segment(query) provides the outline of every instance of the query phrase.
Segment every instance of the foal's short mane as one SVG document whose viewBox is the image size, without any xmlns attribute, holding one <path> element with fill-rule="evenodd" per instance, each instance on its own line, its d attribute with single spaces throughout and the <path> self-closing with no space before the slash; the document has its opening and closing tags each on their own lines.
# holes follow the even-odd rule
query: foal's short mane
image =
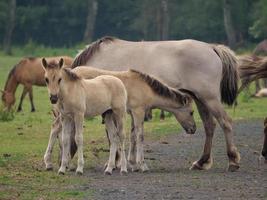
<svg viewBox="0 0 267 200">
<path fill-rule="evenodd" d="M 179 101 L 180 103 L 185 104 L 185 95 L 181 92 L 172 88 L 169 87 L 165 84 L 154 78 L 153 77 L 136 70 L 130 69 L 131 72 L 135 73 L 144 81 L 149 85 L 156 94 L 169 98 L 170 98 L 175 101 Z"/>
<path fill-rule="evenodd" d="M 76 81 L 81 79 L 77 74 L 73 72 L 69 69 L 67 68 L 65 68 L 63 69 L 66 74 L 71 81 Z"/>
<path fill-rule="evenodd" d="M 99 50 L 101 42 L 102 43 L 106 43 L 114 41 L 117 38 L 109 36 L 106 36 L 94 42 L 84 49 L 74 60 L 71 66 L 71 68 L 74 68 L 78 66 L 85 65 L 88 60 Z"/>
</svg>

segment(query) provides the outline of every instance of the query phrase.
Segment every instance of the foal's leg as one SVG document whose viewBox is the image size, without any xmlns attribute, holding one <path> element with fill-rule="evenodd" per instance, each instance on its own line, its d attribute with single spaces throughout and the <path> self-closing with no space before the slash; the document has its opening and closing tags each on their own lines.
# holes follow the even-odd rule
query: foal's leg
<svg viewBox="0 0 267 200">
<path fill-rule="evenodd" d="M 124 130 L 124 119 L 125 115 L 124 110 L 113 110 L 114 114 L 113 114 L 117 127 L 117 136 L 119 140 L 119 144 L 117 144 L 117 150 L 121 149 L 121 168 L 120 172 L 123 173 L 127 173 L 127 162 L 125 152 L 125 138 L 126 138 Z"/>
<path fill-rule="evenodd" d="M 134 129 L 136 133 L 137 141 L 136 161 L 137 167 L 143 171 L 143 172 L 148 170 L 148 168 L 144 161 L 144 151 L 143 147 L 144 139 L 143 129 L 144 119 L 143 121 L 145 113 L 143 109 L 137 109 L 132 111 L 134 124 Z"/>
<path fill-rule="evenodd" d="M 116 135 L 117 130 L 113 121 L 112 116 L 111 114 L 107 114 L 105 117 L 105 122 L 107 137 L 108 137 L 110 150 L 109 159 L 106 165 L 105 172 L 105 174 L 111 175 L 113 170 L 115 167 L 115 160 L 117 148 Z"/>
<path fill-rule="evenodd" d="M 54 121 L 51 129 L 49 141 L 44 157 L 44 160 L 46 167 L 47 170 L 52 170 L 53 166 L 52 165 L 51 157 L 53 149 L 56 139 L 57 138 L 58 138 L 62 129 L 61 123 L 59 118 L 55 119 Z M 59 140 L 61 140 L 60 138 Z"/>
<path fill-rule="evenodd" d="M 165 115 L 164 110 L 161 110 L 160 115 L 160 120 L 164 120 L 165 119 Z"/>
<path fill-rule="evenodd" d="M 83 151 L 83 128 L 84 114 L 82 113 L 77 113 L 79 114 L 75 114 L 74 118 L 75 128 L 75 139 L 77 146 L 78 158 L 78 162 L 76 172 L 77 174 L 82 175 L 83 173 L 84 162 Z"/>
<path fill-rule="evenodd" d="M 217 120 L 224 132 L 226 143 L 227 149 L 227 153 L 229 160 L 229 164 L 228 171 L 235 171 L 240 168 L 239 167 L 240 159 L 240 155 L 235 145 L 234 144 L 233 132 L 232 127 L 232 121 L 230 117 L 228 116 L 219 100 L 214 98 L 214 99 L 208 101 L 208 106 L 211 111 L 213 115 Z"/>
<path fill-rule="evenodd" d="M 135 171 L 134 166 L 136 166 L 136 144 L 137 142 L 135 129 L 134 120 L 132 113 L 130 113 L 131 117 L 131 127 L 130 140 L 128 156 L 128 161 L 131 166 L 132 170 Z"/>
<path fill-rule="evenodd" d="M 199 160 L 194 162 L 190 169 L 204 169 L 206 170 L 211 168 L 213 162 L 211 154 L 212 142 L 213 137 L 215 128 L 216 128 L 216 124 L 214 119 L 207 107 L 203 104 L 197 100 L 195 100 L 200 116 L 202 120 L 206 135 L 204 148 L 203 153 L 200 159 Z"/>
<path fill-rule="evenodd" d="M 33 101 L 33 93 L 32 86 L 30 86 L 29 89 L 29 97 L 31 105 L 31 112 L 35 112 L 35 107 Z"/>
<path fill-rule="evenodd" d="M 22 94 L 20 98 L 20 101 L 17 111 L 18 112 L 22 111 L 22 104 L 25 97 L 28 91 L 29 90 L 25 87 L 27 86 L 24 86 Z"/>
<path fill-rule="evenodd" d="M 61 116 L 62 120 L 62 155 L 61 166 L 58 172 L 60 174 L 65 174 L 66 168 L 68 164 L 69 160 L 70 144 L 70 139 L 71 129 L 72 119 L 70 117 L 66 116 Z"/>
</svg>

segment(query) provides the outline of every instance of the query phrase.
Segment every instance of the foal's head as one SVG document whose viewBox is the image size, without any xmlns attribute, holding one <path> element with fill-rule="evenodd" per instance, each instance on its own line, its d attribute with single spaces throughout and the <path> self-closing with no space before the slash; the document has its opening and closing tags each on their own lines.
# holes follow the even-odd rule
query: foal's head
<svg viewBox="0 0 267 200">
<path fill-rule="evenodd" d="M 56 104 L 58 100 L 58 96 L 60 87 L 60 85 L 62 78 L 62 67 L 64 63 L 64 60 L 61 58 L 59 62 L 53 61 L 52 61 L 48 63 L 47 62 L 45 58 L 42 59 L 42 64 L 45 70 L 45 81 L 47 85 L 48 91 L 50 96 L 50 100 L 52 104 Z"/>
</svg>

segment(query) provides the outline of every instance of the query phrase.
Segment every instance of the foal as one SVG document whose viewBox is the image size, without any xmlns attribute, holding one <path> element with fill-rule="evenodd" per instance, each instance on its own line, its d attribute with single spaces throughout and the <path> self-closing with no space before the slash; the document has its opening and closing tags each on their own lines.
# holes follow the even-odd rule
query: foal
<svg viewBox="0 0 267 200">
<path fill-rule="evenodd" d="M 130 164 L 133 170 L 137 170 L 146 171 L 148 168 L 144 160 L 144 155 L 143 144 L 144 138 L 143 127 L 145 111 L 149 108 L 160 108 L 171 112 L 181 124 L 188 134 L 192 134 L 195 132 L 196 128 L 193 116 L 193 110 L 191 100 L 187 95 L 171 88 L 152 77 L 137 71 L 133 70 L 118 72 L 103 70 L 91 67 L 86 67 L 80 66 L 72 70 L 74 72 L 79 76 L 87 79 L 91 79 L 103 75 L 111 75 L 120 79 L 124 84 L 126 88 L 128 97 L 127 106 L 128 111 L 131 116 L 132 122 L 131 135 L 130 139 L 131 139 L 128 158 Z M 51 158 L 51 154 L 54 143 L 57 136 L 61 131 L 60 127 L 57 125 L 52 128 L 50 138 L 46 153 L 44 157 L 47 169 L 52 168 Z M 75 149 L 71 149 L 72 157 L 75 152 Z"/>
<path fill-rule="evenodd" d="M 60 112 L 62 124 L 62 148 L 63 146 L 61 166 L 58 172 L 60 174 L 64 174 L 69 160 L 68 156 L 70 149 L 70 144 L 71 128 L 75 126 L 75 141 L 77 145 L 78 157 L 78 165 L 76 171 L 77 174 L 82 174 L 83 172 L 84 161 L 83 156 L 83 125 L 84 117 L 92 117 L 106 112 L 106 129 L 110 132 L 111 142 L 109 160 L 105 173 L 110 174 L 115 166 L 115 158 L 117 145 L 121 150 L 122 154 L 121 161 L 121 173 L 127 173 L 127 165 L 124 148 L 124 143 L 125 137 L 123 129 L 123 123 L 126 111 L 127 93 L 123 83 L 118 78 L 111 76 L 100 76 L 94 79 L 88 80 L 82 79 L 68 69 L 62 68 L 64 60 L 60 59 L 59 63 L 52 62 L 48 64 L 43 57 L 42 63 L 45 70 L 45 80 L 47 85 L 51 103 L 56 104 Z"/>
</svg>

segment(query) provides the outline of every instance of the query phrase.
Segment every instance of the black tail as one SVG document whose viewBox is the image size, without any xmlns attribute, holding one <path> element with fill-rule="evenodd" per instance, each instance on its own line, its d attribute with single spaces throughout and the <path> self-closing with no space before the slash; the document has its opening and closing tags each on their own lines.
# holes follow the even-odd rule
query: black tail
<svg viewBox="0 0 267 200">
<path fill-rule="evenodd" d="M 222 62 L 223 66 L 222 77 L 220 86 L 221 94 L 221 98 L 222 102 L 227 104 L 229 105 L 233 105 L 237 96 L 238 92 L 238 82 L 239 78 L 238 71 L 237 67 L 238 65 L 237 59 L 234 53 L 227 47 L 223 45 L 212 45 L 213 50 L 215 51 L 220 58 Z"/>
</svg>

